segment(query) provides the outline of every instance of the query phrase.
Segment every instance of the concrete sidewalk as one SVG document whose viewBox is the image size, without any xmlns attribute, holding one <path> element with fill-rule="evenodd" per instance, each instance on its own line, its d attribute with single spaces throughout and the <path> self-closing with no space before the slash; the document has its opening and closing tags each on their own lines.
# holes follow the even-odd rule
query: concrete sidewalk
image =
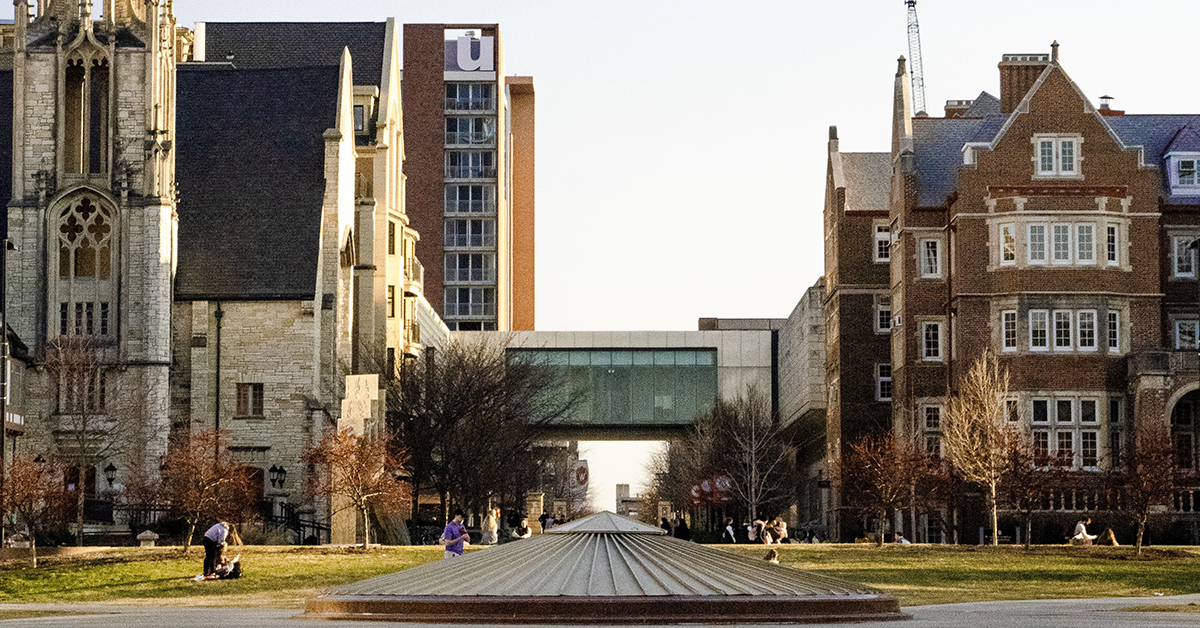
<svg viewBox="0 0 1200 628">
<path fill-rule="evenodd" d="M 1200 593 L 1173 597 L 1113 598 L 988 602 L 912 607 L 902 609 L 914 618 L 909 621 L 853 624 L 865 628 L 944 628 L 968 626 L 972 628 L 1024 628 L 1032 626 L 1062 628 L 1142 628 L 1149 626 L 1168 628 L 1200 626 L 1200 615 L 1189 613 L 1122 612 L 1115 609 L 1140 606 L 1200 604 Z M 317 622 L 298 618 L 300 610 L 194 607 L 26 604 L 0 604 L 0 612 L 10 610 L 33 610 L 64 611 L 81 614 L 0 621 L 0 628 L 313 628 L 369 628 L 382 622 L 328 621 Z M 422 624 L 393 624 L 420 628 Z M 825 626 L 843 626 L 847 624 L 818 624 Z"/>
</svg>

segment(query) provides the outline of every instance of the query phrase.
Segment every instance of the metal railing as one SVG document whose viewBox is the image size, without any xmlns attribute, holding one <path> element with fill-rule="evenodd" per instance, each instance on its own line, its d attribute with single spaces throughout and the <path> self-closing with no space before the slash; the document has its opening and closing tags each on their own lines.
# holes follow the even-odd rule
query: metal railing
<svg viewBox="0 0 1200 628">
<path fill-rule="evenodd" d="M 447 268 L 445 274 L 444 279 L 446 283 L 467 282 L 487 282 L 494 283 L 496 280 L 496 272 L 494 268 L 465 268 L 453 269 Z"/>
<path fill-rule="evenodd" d="M 404 339 L 406 343 L 417 345 L 421 344 L 421 337 L 420 324 L 415 321 L 409 321 L 405 326 L 405 330 Z"/>
<path fill-rule="evenodd" d="M 474 166 L 445 166 L 445 178 L 452 179 L 494 179 L 496 176 L 496 167 Z"/>
<path fill-rule="evenodd" d="M 445 308 L 447 317 L 491 317 L 496 315 L 496 307 L 494 303 L 447 303 Z"/>
<path fill-rule="evenodd" d="M 445 132 L 445 144 L 450 145 L 492 145 L 495 141 L 495 132 Z"/>
<path fill-rule="evenodd" d="M 445 98 L 445 109 L 449 111 L 493 111 L 495 108 L 495 98 Z"/>
<path fill-rule="evenodd" d="M 479 214 L 494 214 L 496 211 L 496 203 L 494 199 L 491 200 L 446 200 L 444 203 L 444 212 L 450 214 L 460 213 Z"/>
<path fill-rule="evenodd" d="M 407 282 L 419 285 L 423 285 L 423 275 L 424 271 L 423 266 L 417 258 L 407 258 L 405 262 L 405 277 Z"/>
</svg>

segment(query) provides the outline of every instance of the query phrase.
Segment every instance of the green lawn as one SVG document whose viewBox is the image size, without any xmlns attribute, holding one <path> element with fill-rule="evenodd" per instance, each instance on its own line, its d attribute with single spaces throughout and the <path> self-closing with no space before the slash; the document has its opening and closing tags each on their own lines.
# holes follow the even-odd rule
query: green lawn
<svg viewBox="0 0 1200 628">
<path fill-rule="evenodd" d="M 1020 599 L 1168 595 L 1200 592 L 1200 548 L 1148 548 L 1145 558 L 1135 559 L 1131 548 L 1043 546 L 1027 552 L 1018 547 L 926 546 L 822 545 L 779 546 L 782 564 L 851 580 L 895 594 L 905 606 L 958 602 Z M 60 559 L 52 557 L 36 570 L 19 561 L 0 564 L 0 602 L 67 602 L 248 606 L 300 608 L 303 600 L 333 586 L 418 565 L 441 557 L 441 547 L 384 547 L 370 550 L 317 547 L 248 546 L 233 549 L 243 555 L 246 576 L 242 580 L 197 582 L 190 579 L 200 571 L 202 549 L 194 548 L 186 559 L 177 548 L 119 549 Z M 764 546 L 718 546 L 722 549 L 759 557 L 767 552 Z"/>
</svg>

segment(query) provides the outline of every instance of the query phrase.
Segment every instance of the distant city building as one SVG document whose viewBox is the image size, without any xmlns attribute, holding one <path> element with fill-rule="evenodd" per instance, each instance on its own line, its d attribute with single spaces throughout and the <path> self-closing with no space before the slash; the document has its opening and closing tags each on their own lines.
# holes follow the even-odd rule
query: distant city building
<svg viewBox="0 0 1200 628">
<path fill-rule="evenodd" d="M 426 268 L 425 283 L 431 303 L 451 330 L 478 331 L 532 330 L 534 326 L 534 95 L 532 77 L 505 76 L 502 38 L 497 24 L 408 24 L 404 26 L 404 89 L 405 181 L 408 213 L 416 230 L 423 234 L 416 251 Z"/>
<path fill-rule="evenodd" d="M 826 424 L 824 464 L 835 463 L 854 439 L 887 431 L 919 440 L 930 452 L 939 454 L 948 396 L 976 358 L 992 350 L 1011 376 L 1010 418 L 1043 453 L 1067 456 L 1078 480 L 1113 466 L 1139 425 L 1159 426 L 1172 432 L 1181 468 L 1195 471 L 1200 407 L 1200 377 L 1196 357 L 1200 312 L 1197 300 L 1196 242 L 1200 237 L 1200 115 L 1126 115 L 1103 103 L 1096 108 L 1059 65 L 1056 43 L 1051 54 L 1005 54 L 1000 64 L 1000 98 L 984 93 L 971 101 L 949 101 L 944 119 L 913 115 L 903 60 L 895 78 L 892 148 L 889 153 L 842 153 L 834 129 L 830 133 L 825 215 Z M 1112 509 L 1106 493 L 1079 482 L 1047 495 L 1045 510 L 1063 517 Z M 938 541 L 945 532 L 928 513 L 902 513 L 895 523 L 913 541 Z M 1198 540 L 1197 486 L 1182 488 L 1171 508 L 1192 542 Z M 804 461 L 813 469 L 823 464 L 817 448 L 809 448 Z M 983 523 L 962 512 L 961 529 L 972 530 Z M 836 495 L 823 514 L 834 519 L 838 505 Z M 854 523 L 842 520 L 844 534 Z"/>
</svg>

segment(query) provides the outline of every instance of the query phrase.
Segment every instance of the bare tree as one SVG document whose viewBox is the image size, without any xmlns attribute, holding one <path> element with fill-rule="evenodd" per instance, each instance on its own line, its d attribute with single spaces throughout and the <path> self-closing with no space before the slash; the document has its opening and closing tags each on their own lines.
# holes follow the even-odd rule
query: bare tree
<svg viewBox="0 0 1200 628">
<path fill-rule="evenodd" d="M 714 465 L 716 472 L 730 479 L 730 491 L 735 499 L 746 507 L 752 520 L 758 518 L 760 509 L 766 506 L 780 508 L 792 499 L 795 488 L 795 453 L 783 437 L 781 424 L 771 410 L 770 399 L 758 389 L 752 387 L 732 401 L 718 401 L 711 412 L 697 419 L 696 424 L 701 430 L 707 422 L 710 433 L 706 437 L 714 451 Z"/>
<path fill-rule="evenodd" d="M 1156 509 L 1171 504 L 1177 487 L 1182 477 L 1177 454 L 1166 428 L 1160 426 L 1142 425 L 1134 432 L 1132 440 L 1110 472 L 1120 494 L 1119 509 L 1137 524 L 1136 547 L 1137 555 L 1141 555 L 1147 521 Z"/>
<path fill-rule="evenodd" d="M 315 495 L 340 497 L 342 500 L 333 500 L 334 512 L 353 507 L 361 518 L 364 531 L 364 549 L 371 543 L 371 511 L 376 509 L 394 513 L 401 512 L 407 503 L 409 488 L 405 483 L 397 479 L 404 462 L 385 434 L 374 437 L 358 436 L 347 430 L 340 430 L 326 435 L 318 445 L 307 450 L 302 456 L 303 462 L 323 468 L 323 473 L 315 474 L 307 490 Z"/>
<path fill-rule="evenodd" d="M 1024 519 L 1025 536 L 1024 545 L 1027 550 L 1031 547 L 1033 512 L 1038 509 L 1046 497 L 1048 491 L 1063 485 L 1072 461 L 1065 455 L 1054 455 L 1044 451 L 1038 451 L 1028 434 L 1013 431 L 1008 440 L 1008 465 L 1002 476 L 1003 496 L 1010 507 L 1022 514 Z"/>
<path fill-rule="evenodd" d="M 882 545 L 887 521 L 892 513 L 910 506 L 915 498 L 917 485 L 921 482 L 928 462 L 924 451 L 914 442 L 889 433 L 881 436 L 867 437 L 848 444 L 836 472 L 845 507 L 863 516 L 876 519 L 877 544 Z"/>
<path fill-rule="evenodd" d="M 782 435 L 782 429 L 771 410 L 769 398 L 753 387 L 744 394 L 730 401 L 718 400 L 710 411 L 697 417 L 684 438 L 670 444 L 666 451 L 656 459 L 652 491 L 655 497 L 679 506 L 691 501 L 691 487 L 704 481 L 728 478 L 731 498 L 745 508 L 752 520 L 768 509 L 782 509 L 792 499 L 795 483 L 795 453 Z"/>
<path fill-rule="evenodd" d="M 16 518 L 26 529 L 31 550 L 33 567 L 37 568 L 37 535 L 63 520 L 70 507 L 69 498 L 58 479 L 60 472 L 43 456 L 18 455 L 12 460 L 4 487 L 5 501 Z"/>
<path fill-rule="evenodd" d="M 420 360 L 401 363 L 387 385 L 387 424 L 394 448 L 407 455 L 414 510 L 420 489 L 434 488 L 466 509 L 480 511 L 493 497 L 516 490 L 538 476 L 513 459 L 536 460 L 530 453 L 534 443 L 543 438 L 547 424 L 569 415 L 582 396 L 569 387 L 564 370 L 529 358 L 508 358 L 508 340 L 485 337 L 456 338 L 439 350 L 429 352 Z"/>
<path fill-rule="evenodd" d="M 103 349 L 91 335 L 67 335 L 55 338 L 46 347 L 44 363 L 57 406 L 54 434 L 58 451 L 53 455 L 62 462 L 69 483 L 74 485 L 76 544 L 82 546 L 88 484 L 95 485 L 95 464 L 121 455 L 128 445 L 136 428 L 132 402 L 134 392 L 116 390 L 112 364 L 105 362 Z"/>
<path fill-rule="evenodd" d="M 215 520 L 244 521 L 247 517 L 246 512 L 256 506 L 252 496 L 255 491 L 248 475 L 227 447 L 226 434 L 212 431 L 200 431 L 183 435 L 171 444 L 163 463 L 162 496 L 186 522 L 187 531 L 184 537 L 183 552 L 187 554 L 196 529 L 201 522 Z"/>
<path fill-rule="evenodd" d="M 1009 389 L 1009 378 L 1007 372 L 1001 369 L 995 355 L 989 351 L 975 360 L 965 377 L 958 382 L 959 389 L 950 399 L 944 436 L 946 456 L 965 480 L 981 485 L 985 489 L 992 533 L 992 544 L 998 544 L 998 492 L 1001 481 L 1010 464 L 1012 432 L 1007 424 L 1006 399 Z"/>
</svg>

